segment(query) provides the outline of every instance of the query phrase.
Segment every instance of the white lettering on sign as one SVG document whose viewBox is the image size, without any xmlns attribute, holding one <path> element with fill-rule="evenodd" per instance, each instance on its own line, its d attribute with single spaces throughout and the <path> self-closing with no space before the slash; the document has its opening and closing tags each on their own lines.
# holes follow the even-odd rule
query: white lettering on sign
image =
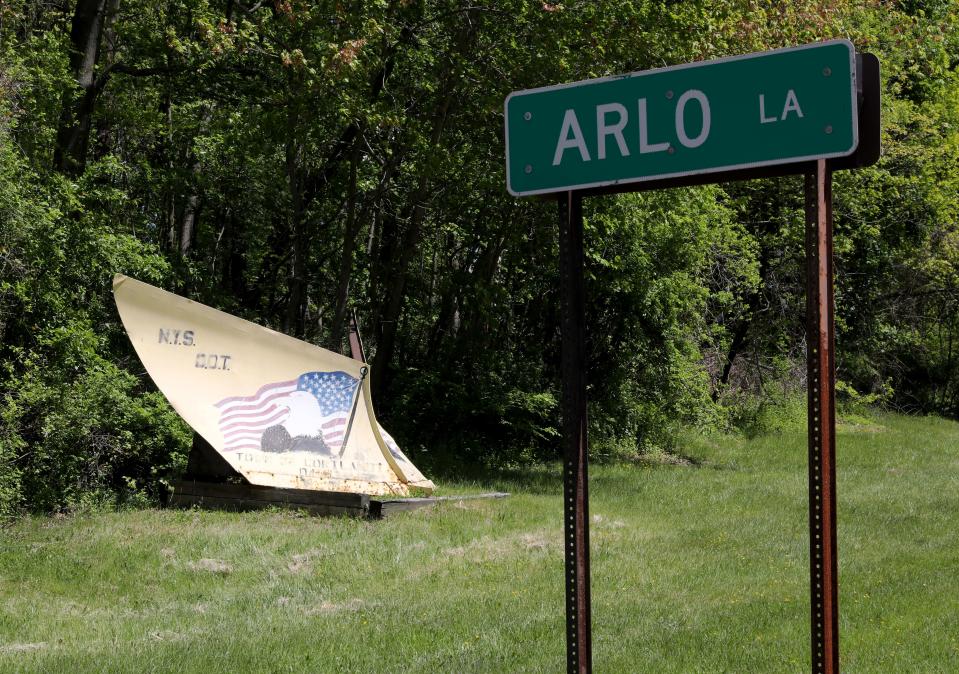
<svg viewBox="0 0 959 674">
<path fill-rule="evenodd" d="M 565 113 L 559 138 L 554 155 L 553 164 L 555 166 L 561 163 L 565 150 L 571 148 L 577 148 L 583 161 L 590 161 L 590 157 L 582 133 L 579 123 L 574 110 L 568 109 Z M 570 131 L 572 131 L 573 137 L 569 138 Z"/>
<path fill-rule="evenodd" d="M 798 115 L 799 118 L 804 117 L 794 90 L 789 89 L 781 118 L 784 121 L 790 111 L 795 111 Z"/>
<path fill-rule="evenodd" d="M 669 142 L 649 143 L 648 130 L 647 98 L 638 99 L 639 121 L 640 154 L 668 151 L 669 146 Z"/>
<path fill-rule="evenodd" d="M 759 98 L 760 124 L 763 124 L 776 122 L 778 118 L 774 117 L 767 117 L 765 111 L 765 104 L 764 95 L 760 93 Z"/>
<path fill-rule="evenodd" d="M 704 93 L 699 90 L 692 89 L 683 93 L 678 100 L 675 115 L 675 127 L 678 138 L 681 144 L 688 148 L 696 148 L 703 144 L 708 137 L 711 123 L 710 108 L 708 100 Z M 702 126 L 698 136 L 691 139 L 686 133 L 684 118 L 685 105 L 692 98 L 699 103 L 702 113 Z"/>
<path fill-rule="evenodd" d="M 794 112 L 799 118 L 803 118 L 803 113 L 794 90 L 790 89 L 788 91 L 781 115 L 778 119 L 775 116 L 767 117 L 765 110 L 765 98 L 763 94 L 759 94 L 759 105 L 760 123 L 764 124 L 773 122 L 786 120 L 790 112 Z"/>
<path fill-rule="evenodd" d="M 698 148 L 708 139 L 711 128 L 711 112 L 708 98 L 701 90 L 691 89 L 681 94 L 676 103 L 674 122 L 676 137 L 685 148 Z M 630 157 L 630 151 L 623 132 L 630 121 L 626 107 L 619 103 L 609 103 L 596 106 L 596 155 L 599 160 L 607 159 L 607 138 L 612 136 L 622 157 Z M 583 162 L 590 162 L 591 158 L 575 109 L 566 109 L 554 153 L 553 166 L 562 164 L 566 150 L 573 149 L 578 151 Z M 669 141 L 651 142 L 649 128 L 647 98 L 638 98 L 639 154 L 645 154 L 670 151 Z M 691 100 L 699 105 L 702 118 L 701 127 L 697 135 L 690 137 L 685 126 L 685 108 Z M 802 113 L 794 93 L 790 90 L 783 112 L 783 120 L 789 112 L 795 112 L 801 117 Z M 777 120 L 774 118 L 765 118 L 764 97 L 760 94 L 760 112 L 762 122 Z M 615 121 L 610 121 L 613 114 Z"/>
<path fill-rule="evenodd" d="M 599 159 L 606 159 L 606 136 L 612 135 L 615 139 L 621 155 L 625 157 L 630 156 L 623 134 L 623 130 L 628 120 L 628 114 L 625 107 L 618 103 L 598 105 L 596 109 L 597 129 L 597 142 L 598 146 L 597 155 Z M 619 119 L 614 125 L 607 125 L 606 117 L 609 112 L 617 112 Z"/>
</svg>

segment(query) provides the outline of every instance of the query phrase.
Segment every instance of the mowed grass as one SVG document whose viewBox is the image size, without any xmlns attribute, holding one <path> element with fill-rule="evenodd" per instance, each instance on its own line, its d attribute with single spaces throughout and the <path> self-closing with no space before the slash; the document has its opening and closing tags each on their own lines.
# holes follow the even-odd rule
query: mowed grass
<svg viewBox="0 0 959 674">
<path fill-rule="evenodd" d="M 565 666 L 561 477 L 558 466 L 479 484 L 443 483 L 445 493 L 505 488 L 514 494 L 506 500 L 454 502 L 376 522 L 303 517 L 283 512 L 246 513 L 146 510 L 57 518 L 27 518 L 0 534 L 0 672 L 562 672 Z M 683 448 L 699 465 L 593 466 L 590 480 L 594 667 L 597 672 L 801 672 L 809 669 L 806 467 L 805 433 L 799 430 L 749 441 L 732 437 L 690 437 Z M 959 672 L 959 423 L 886 415 L 840 428 L 838 457 L 841 647 L 844 672 Z"/>
</svg>

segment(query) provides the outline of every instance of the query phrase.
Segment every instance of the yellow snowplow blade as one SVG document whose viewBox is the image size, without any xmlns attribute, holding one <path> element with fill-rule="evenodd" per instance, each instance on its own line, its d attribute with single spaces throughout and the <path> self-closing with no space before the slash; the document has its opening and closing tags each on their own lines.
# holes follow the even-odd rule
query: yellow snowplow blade
<svg viewBox="0 0 959 674">
<path fill-rule="evenodd" d="M 293 338 L 119 274 L 113 281 L 114 297 L 125 328 L 148 373 L 182 418 L 234 468 L 254 485 L 371 494 L 408 494 L 411 486 L 431 491 L 434 484 L 423 476 L 376 421 L 371 400 L 367 364 Z"/>
</svg>

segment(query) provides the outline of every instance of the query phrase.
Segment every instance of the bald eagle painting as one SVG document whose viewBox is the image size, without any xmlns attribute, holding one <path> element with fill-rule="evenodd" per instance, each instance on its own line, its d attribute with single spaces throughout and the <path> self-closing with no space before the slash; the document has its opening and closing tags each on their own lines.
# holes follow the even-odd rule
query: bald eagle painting
<svg viewBox="0 0 959 674">
<path fill-rule="evenodd" d="M 255 449 L 270 452 L 304 451 L 330 457 L 339 457 L 348 437 L 350 420 L 355 408 L 360 380 L 342 371 L 332 372 L 308 372 L 293 380 L 266 384 L 251 396 L 228 397 L 215 404 L 220 413 L 220 429 L 226 442 L 224 451 Z"/>
</svg>

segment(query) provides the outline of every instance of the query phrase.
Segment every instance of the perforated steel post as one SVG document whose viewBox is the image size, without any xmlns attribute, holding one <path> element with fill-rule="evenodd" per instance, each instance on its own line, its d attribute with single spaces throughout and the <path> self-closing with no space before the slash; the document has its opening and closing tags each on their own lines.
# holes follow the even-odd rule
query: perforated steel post
<svg viewBox="0 0 959 674">
<path fill-rule="evenodd" d="M 839 670 L 838 639 L 838 582 L 836 532 L 835 426 L 834 387 L 835 382 L 832 210 L 832 189 L 831 172 L 826 160 L 818 160 L 814 172 L 805 176 L 805 194 L 807 277 L 807 321 L 809 496 L 811 633 L 811 661 L 813 674 L 836 674 Z"/>
<path fill-rule="evenodd" d="M 564 511 L 568 672 L 572 674 L 588 674 L 591 670 L 591 642 L 587 462 L 587 406 L 586 387 L 584 266 L 582 196 L 575 192 L 567 192 L 559 198 L 560 231 L 559 235 L 562 308 L 563 433 L 564 459 Z"/>
</svg>

